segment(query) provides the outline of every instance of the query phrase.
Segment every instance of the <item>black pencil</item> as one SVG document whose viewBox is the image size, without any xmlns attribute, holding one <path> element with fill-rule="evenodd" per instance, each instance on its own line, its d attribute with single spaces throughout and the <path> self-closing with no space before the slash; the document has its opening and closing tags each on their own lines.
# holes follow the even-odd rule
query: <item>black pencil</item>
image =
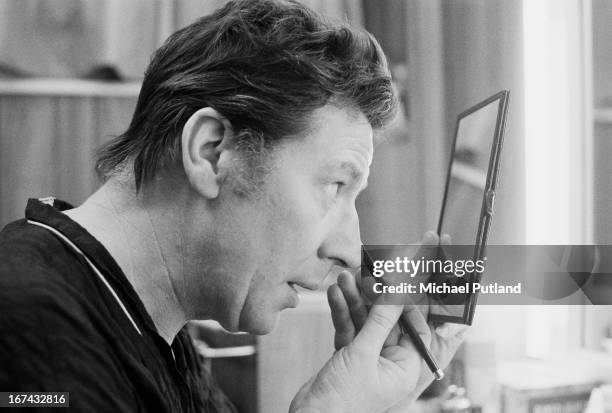
<svg viewBox="0 0 612 413">
<path fill-rule="evenodd" d="M 435 358 L 427 346 L 426 346 L 421 337 L 410 322 L 401 317 L 400 316 L 399 325 L 402 332 L 408 334 L 419 353 L 425 361 L 436 380 L 442 380 L 444 377 L 444 373 L 439 367 Z"/>
<path fill-rule="evenodd" d="M 439 367 L 435 358 L 427 346 L 426 346 L 421 337 L 412 324 L 407 320 L 400 316 L 398 323 L 402 334 L 408 334 L 417 350 L 426 363 L 432 373 L 433 373 L 436 380 L 442 380 L 444 377 L 444 373 Z M 373 262 L 366 250 L 362 247 L 363 259 L 363 265 L 369 269 L 373 268 Z M 384 281 L 382 277 L 378 280 L 384 285 Z"/>
</svg>

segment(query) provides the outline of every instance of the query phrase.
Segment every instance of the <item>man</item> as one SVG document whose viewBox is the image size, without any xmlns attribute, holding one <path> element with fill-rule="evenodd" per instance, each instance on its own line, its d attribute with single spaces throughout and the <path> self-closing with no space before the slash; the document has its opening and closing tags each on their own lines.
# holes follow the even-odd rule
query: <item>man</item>
<svg viewBox="0 0 612 413">
<path fill-rule="evenodd" d="M 232 411 L 231 406 L 202 370 L 183 327 L 191 319 L 217 319 L 227 330 L 266 334 L 273 329 L 281 310 L 299 305 L 295 285 L 315 290 L 334 265 L 357 268 L 360 264 L 360 238 L 354 198 L 364 189 L 373 155 L 373 135 L 394 113 L 395 99 L 384 55 L 371 35 L 328 24 L 313 12 L 296 3 L 265 1 L 236 1 L 172 35 L 155 54 L 147 70 L 131 124 L 123 135 L 111 141 L 100 153 L 97 168 L 105 176 L 105 184 L 82 205 L 73 209 L 57 200 L 29 201 L 25 219 L 6 226 L 0 239 L 0 389 L 4 391 L 69 391 L 71 406 L 80 411 Z M 431 333 L 420 312 L 395 305 L 375 305 L 369 313 L 360 298 L 354 279 L 346 272 L 328 292 L 336 331 L 336 352 L 318 374 L 305 384 L 292 402 L 292 412 L 370 412 L 404 408 L 430 383 L 432 377 L 407 337 L 402 337 L 395 325 L 400 315 L 410 319 L 445 366 L 461 340 Z M 433 234 L 427 243 L 439 242 Z"/>
</svg>

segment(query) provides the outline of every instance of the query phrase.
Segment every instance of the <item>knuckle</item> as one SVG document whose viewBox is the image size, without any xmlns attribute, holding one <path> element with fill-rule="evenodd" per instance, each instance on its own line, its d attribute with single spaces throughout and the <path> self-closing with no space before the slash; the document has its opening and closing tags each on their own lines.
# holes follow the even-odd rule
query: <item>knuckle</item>
<svg viewBox="0 0 612 413">
<path fill-rule="evenodd" d="M 385 314 L 381 314 L 380 312 L 375 311 L 371 313 L 369 317 L 372 323 L 376 326 L 382 329 L 387 329 L 391 328 L 394 323 L 392 319 L 390 317 Z"/>
</svg>

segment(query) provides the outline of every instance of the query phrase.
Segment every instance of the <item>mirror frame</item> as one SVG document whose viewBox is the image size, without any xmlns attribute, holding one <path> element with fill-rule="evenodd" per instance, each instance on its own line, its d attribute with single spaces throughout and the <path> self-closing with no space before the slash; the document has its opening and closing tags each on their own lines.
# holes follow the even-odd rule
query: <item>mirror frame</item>
<svg viewBox="0 0 612 413">
<path fill-rule="evenodd" d="M 457 118 L 447 171 L 445 187 L 438 224 L 437 233 L 441 234 L 448 194 L 455 151 L 461 120 L 499 99 L 496 122 L 486 178 L 476 239 L 473 257 L 474 261 L 485 258 L 486 247 L 493 214 L 495 193 L 497 186 L 500 158 L 507 115 L 509 96 L 509 90 L 502 90 L 460 113 Z M 471 325 L 472 323 L 478 294 L 472 292 L 467 295 L 463 316 L 455 316 L 440 314 L 429 314 L 429 320 L 436 322 L 448 322 Z M 483 274 L 465 274 L 468 283 L 479 282 Z"/>
</svg>

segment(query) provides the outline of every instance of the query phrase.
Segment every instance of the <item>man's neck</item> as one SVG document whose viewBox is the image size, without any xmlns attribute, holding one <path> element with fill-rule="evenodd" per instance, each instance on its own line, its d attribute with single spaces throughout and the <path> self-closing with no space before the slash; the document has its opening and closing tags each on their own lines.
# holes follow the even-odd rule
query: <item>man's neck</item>
<svg viewBox="0 0 612 413">
<path fill-rule="evenodd" d="M 170 260 L 175 259 L 166 252 L 171 250 L 170 246 L 163 244 L 172 237 L 161 237 L 159 233 L 164 229 L 156 215 L 145 206 L 133 187 L 127 184 L 111 179 L 79 207 L 65 212 L 72 219 L 81 225 L 105 247 L 118 264 L 135 290 L 153 321 L 160 336 L 170 345 L 186 321 L 186 316 L 173 283 Z"/>
</svg>

